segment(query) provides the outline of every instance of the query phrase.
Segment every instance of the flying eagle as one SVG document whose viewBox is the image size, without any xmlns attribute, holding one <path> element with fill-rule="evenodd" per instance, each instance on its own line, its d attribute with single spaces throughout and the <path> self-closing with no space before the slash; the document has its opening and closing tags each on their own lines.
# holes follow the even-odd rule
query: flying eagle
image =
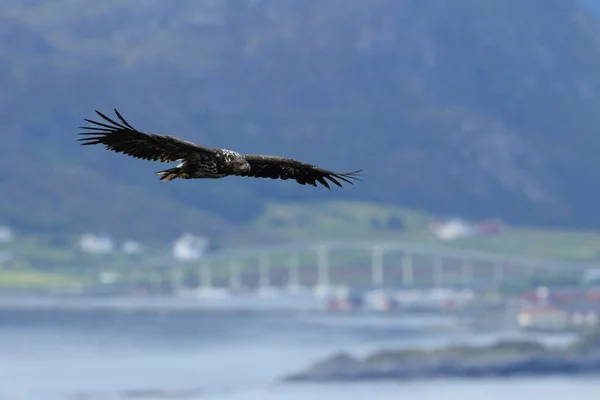
<svg viewBox="0 0 600 400">
<path fill-rule="evenodd" d="M 156 172 L 161 181 L 170 181 L 177 178 L 184 179 L 216 179 L 232 175 L 236 176 L 277 179 L 293 179 L 301 185 L 309 184 L 316 187 L 318 182 L 330 189 L 328 180 L 341 187 L 340 180 L 352 184 L 352 180 L 358 180 L 356 176 L 361 170 L 345 173 L 334 172 L 290 158 L 253 154 L 243 154 L 225 149 L 203 147 L 197 144 L 171 136 L 142 132 L 134 128 L 114 109 L 120 124 L 98 111 L 94 111 L 107 122 L 106 123 L 83 119 L 96 126 L 79 127 L 93 132 L 82 132 L 77 135 L 90 135 L 77 140 L 83 145 L 103 144 L 109 150 L 142 159 L 164 162 L 182 162 L 173 168 Z"/>
</svg>

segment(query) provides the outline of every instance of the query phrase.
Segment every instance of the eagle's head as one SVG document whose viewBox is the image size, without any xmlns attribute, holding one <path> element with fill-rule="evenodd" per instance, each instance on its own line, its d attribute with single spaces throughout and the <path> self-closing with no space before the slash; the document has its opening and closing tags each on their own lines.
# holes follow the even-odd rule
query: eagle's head
<svg viewBox="0 0 600 400">
<path fill-rule="evenodd" d="M 241 158 L 233 160 L 230 164 L 230 167 L 233 173 L 239 174 L 240 173 L 245 173 L 249 171 L 250 171 L 251 167 L 249 163 L 244 159 L 242 158 Z"/>
<path fill-rule="evenodd" d="M 231 174 L 238 175 L 246 173 L 250 170 L 251 166 L 250 165 L 243 155 L 237 152 L 225 149 L 220 149 L 216 157 L 220 160 L 222 166 L 227 172 Z"/>
</svg>

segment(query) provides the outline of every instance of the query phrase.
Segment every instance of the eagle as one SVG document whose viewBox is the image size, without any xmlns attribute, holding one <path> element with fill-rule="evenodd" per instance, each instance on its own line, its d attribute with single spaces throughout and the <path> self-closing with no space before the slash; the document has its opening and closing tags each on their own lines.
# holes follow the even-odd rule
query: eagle
<svg viewBox="0 0 600 400">
<path fill-rule="evenodd" d="M 100 122 L 89 119 L 83 119 L 94 126 L 81 126 L 85 131 L 76 134 L 88 136 L 78 139 L 82 145 L 103 145 L 109 150 L 141 159 L 163 162 L 180 162 L 176 167 L 154 172 L 159 176 L 161 181 L 170 181 L 174 179 L 215 179 L 232 176 L 279 179 L 284 180 L 292 179 L 302 185 L 311 185 L 317 187 L 317 182 L 330 190 L 329 181 L 342 188 L 342 181 L 353 185 L 352 180 L 360 180 L 357 176 L 362 170 L 343 173 L 335 172 L 290 158 L 257 154 L 243 154 L 227 149 L 205 147 L 176 137 L 139 131 L 131 126 L 115 107 L 114 111 L 119 122 L 115 121 L 97 110 L 94 111 L 106 122 Z"/>
</svg>

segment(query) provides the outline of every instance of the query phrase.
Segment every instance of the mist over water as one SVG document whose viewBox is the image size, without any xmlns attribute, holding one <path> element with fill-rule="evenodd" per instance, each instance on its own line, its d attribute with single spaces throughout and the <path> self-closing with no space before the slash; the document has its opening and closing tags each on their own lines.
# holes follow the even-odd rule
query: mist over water
<svg viewBox="0 0 600 400">
<path fill-rule="evenodd" d="M 187 393 L 189 399 L 372 399 L 396 399 L 405 394 L 417 399 L 458 398 L 529 398 L 528 393 L 543 394 L 545 398 L 560 398 L 576 394 L 578 399 L 595 399 L 600 386 L 593 378 L 556 378 L 540 380 L 464 380 L 431 382 L 305 385 L 277 383 L 278 379 L 334 352 L 345 351 L 358 355 L 386 347 L 436 346 L 451 342 L 491 341 L 500 336 L 502 332 L 473 337 L 467 333 L 452 333 L 421 329 L 423 325 L 444 322 L 452 323 L 452 319 L 432 316 L 402 317 L 390 315 L 277 315 L 245 313 L 207 313 L 199 315 L 162 316 L 154 315 L 101 314 L 38 320 L 6 315 L 0 319 L 0 399 L 29 400 L 75 399 L 77 394 L 93 394 L 95 399 L 119 399 L 120 394 L 132 390 L 158 390 Z M 569 336 L 552 339 L 558 343 L 568 341 Z"/>
</svg>

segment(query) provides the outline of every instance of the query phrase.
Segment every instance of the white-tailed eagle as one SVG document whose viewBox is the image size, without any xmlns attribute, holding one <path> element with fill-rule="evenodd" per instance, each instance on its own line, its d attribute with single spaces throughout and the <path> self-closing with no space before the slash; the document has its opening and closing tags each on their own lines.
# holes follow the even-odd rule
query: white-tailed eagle
<svg viewBox="0 0 600 400">
<path fill-rule="evenodd" d="M 341 187 L 340 180 L 352 184 L 352 180 L 359 179 L 355 176 L 362 170 L 345 173 L 334 172 L 290 158 L 253 154 L 243 154 L 225 149 L 203 147 L 194 143 L 170 136 L 141 132 L 131 126 L 115 108 L 115 113 L 120 122 L 115 121 L 96 110 L 97 114 L 104 119 L 106 123 L 83 119 L 96 126 L 79 127 L 92 132 L 82 132 L 77 135 L 89 135 L 80 139 L 82 145 L 103 144 L 109 150 L 129 155 L 136 158 L 164 162 L 173 162 L 180 161 L 181 163 L 173 168 L 156 172 L 164 182 L 178 178 L 183 179 L 199 179 L 206 178 L 215 179 L 233 175 L 236 176 L 277 179 L 293 179 L 300 184 L 317 186 L 317 182 L 330 189 L 328 180 Z"/>
</svg>

